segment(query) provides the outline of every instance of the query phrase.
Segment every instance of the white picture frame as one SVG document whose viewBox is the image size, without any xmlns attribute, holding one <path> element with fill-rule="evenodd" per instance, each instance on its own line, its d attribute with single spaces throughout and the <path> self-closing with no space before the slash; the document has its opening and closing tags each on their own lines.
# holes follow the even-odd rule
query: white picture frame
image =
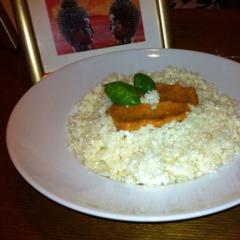
<svg viewBox="0 0 240 240">
<path fill-rule="evenodd" d="M 139 0 L 140 5 L 140 9 L 144 31 L 145 41 L 128 44 L 112 46 L 67 54 L 59 55 L 57 53 L 47 7 L 45 0 L 15 0 L 13 3 L 14 10 L 19 30 L 22 37 L 22 41 L 25 46 L 25 51 L 27 52 L 28 62 L 30 66 L 30 72 L 32 76 L 33 82 L 39 81 L 43 76 L 67 65 L 85 58 L 101 54 L 120 50 L 144 48 L 161 48 L 168 47 L 165 42 L 169 42 L 169 36 L 163 33 L 168 33 L 167 25 L 164 16 L 166 19 L 166 4 L 167 0 L 160 1 L 150 0 Z M 30 45 L 27 37 L 28 35 L 30 38 Z M 26 31 L 26 25 L 29 26 Z"/>
</svg>

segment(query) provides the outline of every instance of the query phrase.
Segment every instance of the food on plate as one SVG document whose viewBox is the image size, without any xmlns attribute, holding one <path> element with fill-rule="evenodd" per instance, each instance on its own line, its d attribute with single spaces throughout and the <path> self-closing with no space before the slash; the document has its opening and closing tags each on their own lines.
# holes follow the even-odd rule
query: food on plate
<svg viewBox="0 0 240 240">
<path fill-rule="evenodd" d="M 107 95 L 112 101 L 112 102 L 116 104 L 123 105 L 132 106 L 140 103 L 140 95 L 137 89 L 135 88 L 131 85 L 124 82 L 118 81 L 114 82 L 112 82 L 105 85 L 105 91 Z"/>
<path fill-rule="evenodd" d="M 155 90 L 156 89 L 156 85 L 154 81 L 153 81 L 151 77 L 143 73 L 136 73 L 133 78 L 133 85 L 138 89 L 144 94 L 148 92 L 149 91 Z"/>
<path fill-rule="evenodd" d="M 214 85 L 204 80 L 199 74 L 169 66 L 161 71 L 152 73 L 142 72 L 132 74 L 128 76 L 113 73 L 83 97 L 76 105 L 76 111 L 69 117 L 67 125 L 67 139 L 69 147 L 80 161 L 89 169 L 100 175 L 125 183 L 138 184 L 150 186 L 155 186 L 185 182 L 216 171 L 223 165 L 230 162 L 240 151 L 240 120 L 237 112 L 238 108 L 237 101 L 219 92 Z"/>
<path fill-rule="evenodd" d="M 156 87 L 161 96 L 161 101 L 171 100 L 177 102 L 182 102 L 189 103 L 193 105 L 198 105 L 198 97 L 196 91 L 194 87 L 185 87 L 181 86 L 178 82 L 174 84 L 171 85 L 169 84 L 159 82 Z"/>
<path fill-rule="evenodd" d="M 181 121 L 186 117 L 186 113 L 190 111 L 189 104 L 198 105 L 198 97 L 194 87 L 182 87 L 179 83 L 169 84 L 158 82 L 157 86 L 150 76 L 142 73 L 138 73 L 133 76 L 133 85 L 118 81 L 116 82 L 107 83 L 104 87 L 105 92 L 114 104 L 106 111 L 112 118 L 114 123 L 118 130 L 127 130 L 131 131 L 150 124 L 156 127 L 160 127 L 164 124 L 174 120 Z M 141 103 L 141 94 L 143 97 L 153 93 L 158 95 L 157 100 L 153 106 L 148 103 Z"/>
<path fill-rule="evenodd" d="M 128 131 L 136 130 L 140 128 L 149 124 L 153 125 L 155 127 L 160 127 L 164 124 L 173 120 L 177 120 L 179 121 L 183 120 L 186 116 L 186 112 L 190 111 L 190 108 L 187 103 L 174 102 L 170 101 L 164 101 L 156 104 L 156 105 L 153 109 L 150 104 L 141 103 L 135 106 L 131 107 L 127 107 L 123 106 L 115 105 L 110 106 L 107 112 L 112 118 L 115 125 L 117 129 L 122 130 L 130 130 Z"/>
</svg>

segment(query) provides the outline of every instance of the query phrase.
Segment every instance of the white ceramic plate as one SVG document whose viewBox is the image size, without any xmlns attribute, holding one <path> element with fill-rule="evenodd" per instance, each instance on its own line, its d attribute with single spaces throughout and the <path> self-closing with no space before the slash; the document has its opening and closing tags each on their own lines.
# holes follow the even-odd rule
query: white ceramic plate
<svg viewBox="0 0 240 240">
<path fill-rule="evenodd" d="M 221 91 L 240 100 L 240 65 L 229 60 L 203 53 L 179 50 L 154 49 L 124 51 L 93 57 L 79 62 L 64 68 L 52 74 L 46 79 L 32 87 L 21 99 L 12 112 L 7 129 L 7 144 L 12 161 L 19 172 L 35 189 L 51 199 L 69 208 L 88 214 L 111 219 L 145 222 L 170 221 L 191 218 L 211 214 L 234 206 L 240 203 L 240 160 L 236 159 L 228 165 L 223 167 L 216 173 L 182 184 L 150 188 L 138 186 L 127 185 L 112 181 L 97 175 L 85 169 L 67 148 L 65 123 L 76 102 L 88 91 L 112 72 L 128 74 L 141 70 L 152 71 L 159 71 L 169 65 L 186 68 L 191 71 L 198 72 L 208 81 L 214 82 Z"/>
</svg>

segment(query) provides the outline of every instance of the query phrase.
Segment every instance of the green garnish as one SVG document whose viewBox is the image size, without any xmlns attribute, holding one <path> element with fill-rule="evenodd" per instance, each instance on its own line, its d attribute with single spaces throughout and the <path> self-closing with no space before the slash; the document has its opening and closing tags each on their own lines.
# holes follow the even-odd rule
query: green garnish
<svg viewBox="0 0 240 240">
<path fill-rule="evenodd" d="M 119 81 L 108 83 L 104 85 L 104 89 L 106 94 L 111 100 L 114 104 L 128 106 L 132 106 L 136 105 L 140 103 L 140 97 L 146 93 L 150 91 L 157 89 L 155 83 L 152 79 L 152 78 L 145 74 L 141 73 L 136 73 L 133 78 L 133 85 L 131 85 L 125 82 Z"/>
<path fill-rule="evenodd" d="M 133 79 L 134 87 L 138 89 L 144 94 L 148 92 L 156 89 L 156 87 L 155 83 L 150 76 L 147 75 L 142 73 L 136 73 L 134 76 L 134 81 Z"/>
<path fill-rule="evenodd" d="M 114 103 L 118 105 L 132 106 L 140 103 L 140 98 L 139 91 L 133 86 L 124 82 L 118 81 L 114 82 L 108 83 L 104 85 L 104 89 L 106 94 L 112 101 Z"/>
</svg>

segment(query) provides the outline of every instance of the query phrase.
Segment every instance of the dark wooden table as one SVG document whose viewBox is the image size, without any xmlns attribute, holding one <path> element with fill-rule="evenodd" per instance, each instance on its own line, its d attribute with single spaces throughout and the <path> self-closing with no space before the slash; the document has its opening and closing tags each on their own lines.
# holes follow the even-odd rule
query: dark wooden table
<svg viewBox="0 0 240 240">
<path fill-rule="evenodd" d="M 1 191 L 0 204 L 0 240 L 40 240 L 101 239 L 105 240 L 110 239 L 185 239 L 240 239 L 240 206 L 215 214 L 208 216 L 190 220 L 166 223 L 145 223 L 145 224 L 122 222 L 107 220 L 86 215 L 65 208 L 53 202 L 39 193 L 23 180 L 14 167 L 8 154 L 5 141 L 5 134 L 7 121 L 14 106 L 23 94 L 31 87 L 31 83 L 23 54 L 21 51 L 15 52 L 7 48 L 1 47 L 0 52 L 1 85 L 0 100 L 0 187 Z M 179 48 L 203 51 L 230 57 L 237 61 L 240 61 L 240 12 L 236 11 L 215 11 L 175 10 L 172 13 L 172 25 L 175 47 Z"/>
</svg>

